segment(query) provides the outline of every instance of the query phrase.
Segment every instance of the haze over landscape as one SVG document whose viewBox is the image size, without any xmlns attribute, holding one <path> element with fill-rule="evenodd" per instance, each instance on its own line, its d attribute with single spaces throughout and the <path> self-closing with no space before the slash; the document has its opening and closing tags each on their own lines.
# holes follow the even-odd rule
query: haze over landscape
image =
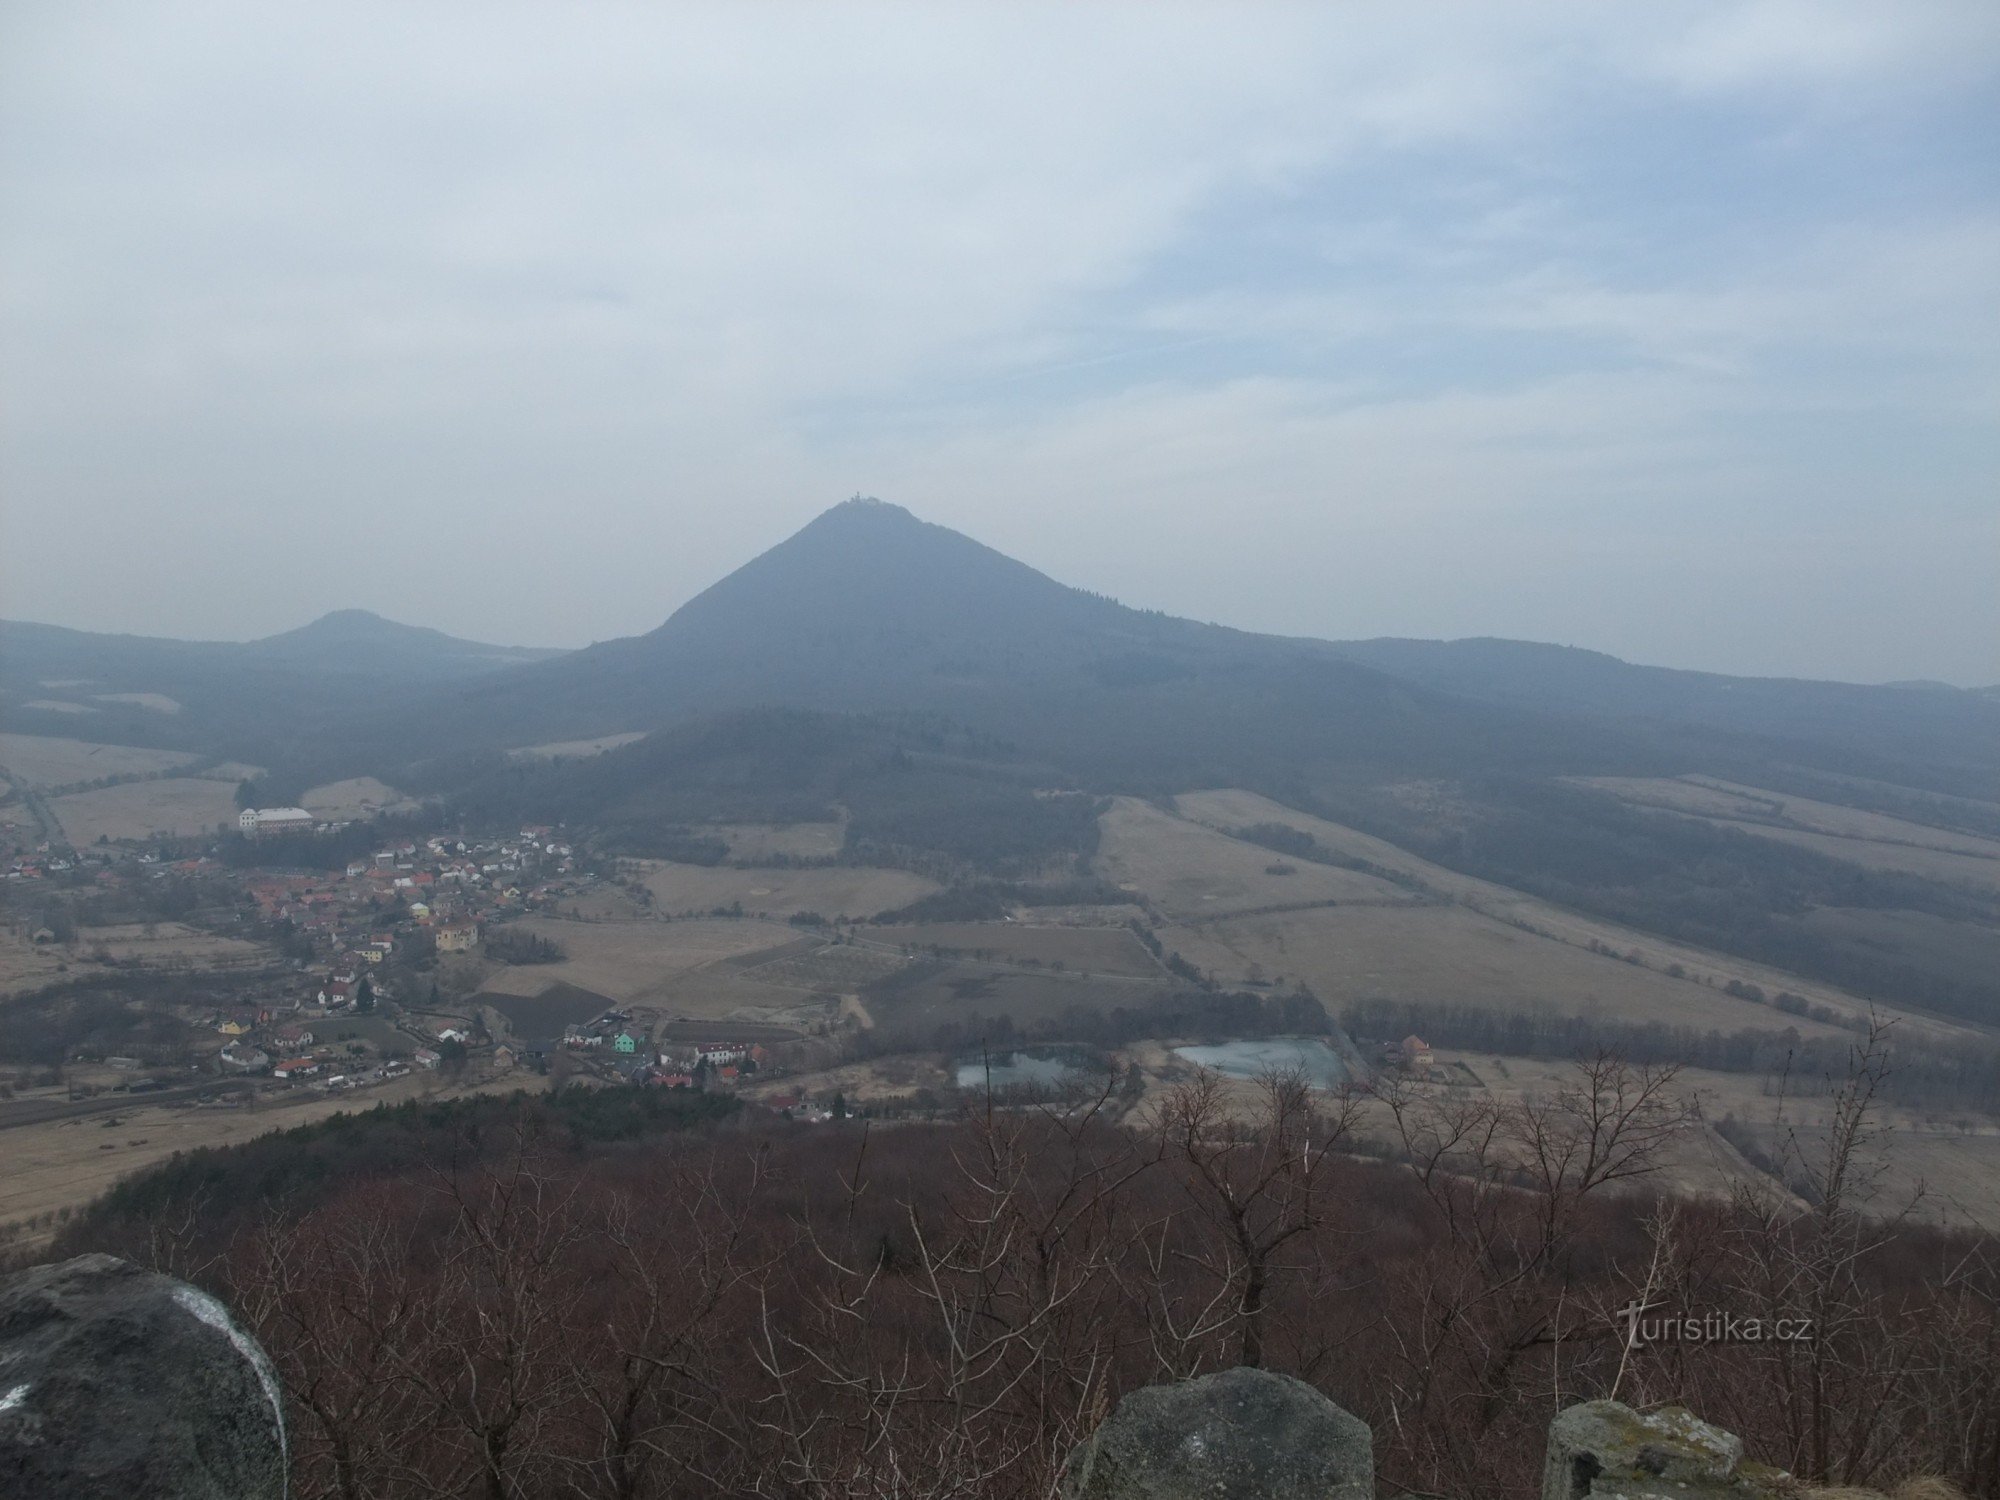
<svg viewBox="0 0 2000 1500">
<path fill-rule="evenodd" d="M 12 6 L 0 58 L 6 388 L 0 411 L 7 615 L 97 630 L 241 641 L 353 605 L 478 639 L 563 647 L 637 632 L 844 493 L 880 493 L 1059 577 L 1137 605 L 1291 635 L 1514 636 L 1595 648 L 1654 665 L 1857 680 L 1999 681 L 1993 411 L 1995 12 L 1985 4 L 1377 7 L 1151 7 L 1143 27 L 1109 8 L 841 6 L 772 22 L 755 8 L 286 6 Z"/>
<path fill-rule="evenodd" d="M 305 1500 L 547 1496 L 1171 1500 L 1095 1459 L 1129 1396 L 1269 1370 L 1368 1423 L 1385 1494 L 1598 1500 L 1652 1486 L 1666 1459 L 1548 1463 L 1578 1401 L 1624 1443 L 1641 1408 L 1686 1407 L 1772 1468 L 1706 1469 L 1688 1499 L 2000 1500 L 2000 181 L 2000 10 L 1977 3 L 1377 6 L 54 5 L 36 1 L 0 21 L 0 1370 L 27 1368 L 13 1308 L 112 1255 L 211 1292 L 268 1349 L 285 1436 L 266 1476 Z M 179 1373 L 110 1420 L 38 1373 L 0 1398 L 0 1477 L 83 1433 L 164 1454 L 197 1378 Z M 188 1448 L 211 1469 L 264 1411 Z"/>
</svg>

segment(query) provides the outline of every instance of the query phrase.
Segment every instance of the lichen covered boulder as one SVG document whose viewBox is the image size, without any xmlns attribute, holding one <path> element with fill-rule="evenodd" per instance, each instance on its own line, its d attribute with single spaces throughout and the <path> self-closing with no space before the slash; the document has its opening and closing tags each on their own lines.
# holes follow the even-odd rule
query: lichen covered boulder
<svg viewBox="0 0 2000 1500">
<path fill-rule="evenodd" d="M 1613 1400 L 1597 1400 L 1567 1408 L 1551 1423 L 1542 1500 L 1639 1500 L 1643 1497 L 1670 1497 L 1674 1500 L 1767 1500 L 1780 1493 L 1780 1472 L 1744 1460 L 1742 1439 L 1675 1406 L 1641 1413 Z"/>
<path fill-rule="evenodd" d="M 1373 1500 L 1372 1438 L 1368 1426 L 1298 1379 L 1259 1370 L 1241 1368 L 1172 1385 L 1146 1388 L 1128 1395 L 1067 1463 L 1061 1488 L 1065 1500 Z"/>
<path fill-rule="evenodd" d="M 278 1500 L 285 1494 L 285 1444 L 280 1389 L 262 1350 L 219 1302 L 190 1285 L 101 1254 L 26 1270 L 0 1283 L 0 1496 L 56 1496 L 80 1500 Z"/>
</svg>

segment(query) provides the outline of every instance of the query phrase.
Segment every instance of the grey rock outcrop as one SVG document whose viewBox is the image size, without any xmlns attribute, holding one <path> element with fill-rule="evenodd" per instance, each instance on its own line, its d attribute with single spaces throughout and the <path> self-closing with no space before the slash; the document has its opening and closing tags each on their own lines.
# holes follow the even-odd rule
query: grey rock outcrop
<svg viewBox="0 0 2000 1500">
<path fill-rule="evenodd" d="M 1675 1406 L 1641 1413 L 1612 1400 L 1597 1400 L 1567 1408 L 1551 1423 L 1544 1474 L 1543 1500 L 1637 1500 L 1641 1497 L 1670 1497 L 1674 1500 L 1767 1500 L 1778 1493 L 1781 1472 L 1744 1460 L 1742 1439 Z"/>
<path fill-rule="evenodd" d="M 191 1286 L 102 1254 L 31 1269 L 0 1283 L 0 1495 L 96 1500 L 280 1500 L 286 1488 L 285 1440 L 279 1387 L 263 1351 L 220 1303 Z"/>
<path fill-rule="evenodd" d="M 1173 1385 L 1141 1389 L 1124 1398 L 1091 1439 L 1078 1448 L 1066 1465 L 1061 1492 L 1066 1500 L 1373 1500 L 1372 1435 L 1367 1425 L 1300 1380 L 1260 1370 L 1239 1368 Z"/>
</svg>

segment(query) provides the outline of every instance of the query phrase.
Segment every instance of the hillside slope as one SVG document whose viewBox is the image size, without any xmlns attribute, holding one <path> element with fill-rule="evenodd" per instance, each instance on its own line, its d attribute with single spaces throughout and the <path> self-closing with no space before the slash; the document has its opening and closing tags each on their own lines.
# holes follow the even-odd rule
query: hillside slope
<svg viewBox="0 0 2000 1500">
<path fill-rule="evenodd" d="M 690 601 L 654 632 L 475 681 L 426 702 L 422 713 L 383 714 L 355 729 L 378 759 L 660 727 L 719 712 L 774 706 L 845 712 L 915 712 L 939 715 L 1098 776 L 1160 786 L 1248 770 L 1269 776 L 1320 761 L 1436 770 L 1483 758 L 1552 769 L 1656 763 L 1646 744 L 1607 725 L 1583 730 L 1503 705 L 1473 704 L 1338 658 L 1321 643 L 1264 636 L 1143 611 L 1059 583 L 970 539 L 878 501 L 841 504 Z"/>
<path fill-rule="evenodd" d="M 1386 638 L 1333 644 L 1340 657 L 1438 691 L 1539 712 L 1640 725 L 1683 726 L 1760 738 L 1815 761 L 1829 748 L 1901 768 L 1935 790 L 1990 797 L 2000 793 L 2000 699 L 1939 685 L 1865 685 L 1794 679 L 1750 678 L 1636 665 L 1596 651 L 1495 638 L 1433 641 Z"/>
</svg>

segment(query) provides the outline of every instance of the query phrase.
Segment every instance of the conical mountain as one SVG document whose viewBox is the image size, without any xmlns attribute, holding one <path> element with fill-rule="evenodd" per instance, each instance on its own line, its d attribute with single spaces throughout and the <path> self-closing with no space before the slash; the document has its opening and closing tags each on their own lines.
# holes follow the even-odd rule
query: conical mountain
<svg viewBox="0 0 2000 1500">
<path fill-rule="evenodd" d="M 1421 767 L 1493 750 L 1503 758 L 1577 749 L 1542 721 L 1506 708 L 1469 704 L 1341 659 L 1327 643 L 1263 636 L 1138 610 L 1058 582 L 963 535 L 876 500 L 842 503 L 689 601 L 658 629 L 459 688 L 455 702 L 431 702 L 423 716 L 434 751 L 656 728 L 757 706 L 932 714 L 1008 740 L 1026 753 L 1081 769 L 1232 773 L 1246 766 L 1366 761 Z"/>
</svg>

